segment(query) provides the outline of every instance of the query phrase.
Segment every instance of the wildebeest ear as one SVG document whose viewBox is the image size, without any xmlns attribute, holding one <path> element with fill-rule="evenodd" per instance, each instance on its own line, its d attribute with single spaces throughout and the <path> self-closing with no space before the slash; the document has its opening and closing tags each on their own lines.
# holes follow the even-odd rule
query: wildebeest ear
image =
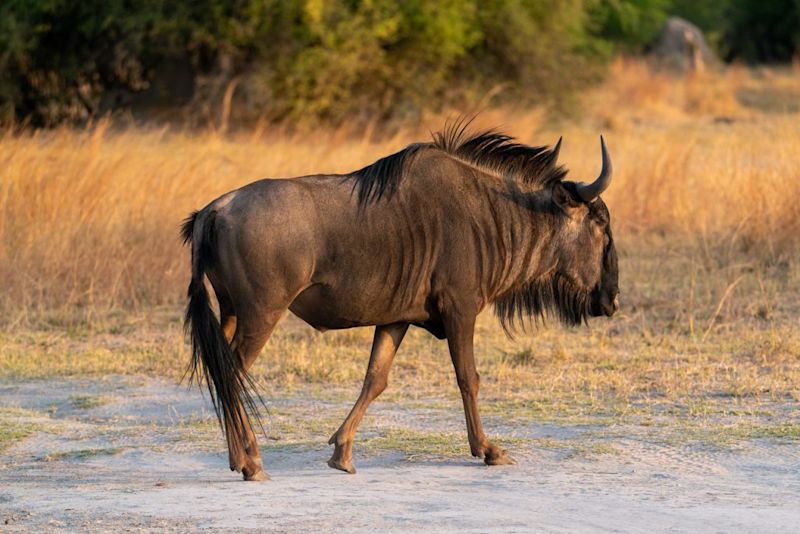
<svg viewBox="0 0 800 534">
<path fill-rule="evenodd" d="M 582 202 L 576 198 L 574 194 L 566 184 L 562 182 L 558 182 L 553 186 L 552 195 L 553 202 L 563 210 L 567 211 L 568 210 L 576 207 Z"/>
</svg>

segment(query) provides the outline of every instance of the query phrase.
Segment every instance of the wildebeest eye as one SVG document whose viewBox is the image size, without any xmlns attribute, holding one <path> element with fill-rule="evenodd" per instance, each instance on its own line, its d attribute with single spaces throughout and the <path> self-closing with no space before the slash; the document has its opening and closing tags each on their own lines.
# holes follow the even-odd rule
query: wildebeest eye
<svg viewBox="0 0 800 534">
<path fill-rule="evenodd" d="M 598 208 L 592 210 L 592 217 L 599 225 L 603 227 L 608 226 L 610 220 L 609 215 L 606 209 Z"/>
<path fill-rule="evenodd" d="M 593 214 L 592 218 L 600 227 L 605 228 L 609 223 L 609 219 L 607 215 L 601 211 L 598 211 Z"/>
</svg>

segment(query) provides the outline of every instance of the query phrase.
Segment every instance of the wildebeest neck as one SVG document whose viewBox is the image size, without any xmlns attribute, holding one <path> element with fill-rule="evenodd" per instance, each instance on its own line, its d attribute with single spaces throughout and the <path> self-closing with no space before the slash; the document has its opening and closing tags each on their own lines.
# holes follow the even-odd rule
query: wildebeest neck
<svg viewBox="0 0 800 534">
<path fill-rule="evenodd" d="M 488 191 L 486 203 L 488 210 L 486 216 L 491 219 L 494 227 L 488 229 L 487 241 L 494 244 L 494 249 L 486 260 L 502 266 L 502 270 L 493 279 L 487 301 L 493 302 L 529 288 L 533 284 L 549 283 L 556 273 L 556 246 L 555 234 L 558 222 L 558 215 L 553 211 L 549 191 L 543 190 L 528 192 L 521 191 L 512 180 L 507 180 L 503 187 Z"/>
</svg>

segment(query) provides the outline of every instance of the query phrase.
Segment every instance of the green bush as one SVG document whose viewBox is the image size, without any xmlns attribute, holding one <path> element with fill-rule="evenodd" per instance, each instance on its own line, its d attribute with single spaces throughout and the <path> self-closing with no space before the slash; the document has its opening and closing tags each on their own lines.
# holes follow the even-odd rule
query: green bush
<svg viewBox="0 0 800 534">
<path fill-rule="evenodd" d="M 725 56 L 730 59 L 740 58 L 749 62 L 765 61 L 770 62 L 784 62 L 792 60 L 800 47 L 800 0 L 729 0 L 729 5 L 727 21 L 722 30 Z"/>
<path fill-rule="evenodd" d="M 117 91 L 141 95 L 157 86 L 165 65 L 185 64 L 194 82 L 193 110 L 218 108 L 226 88 L 237 82 L 237 103 L 241 98 L 249 115 L 296 121 L 340 121 L 414 116 L 422 110 L 451 105 L 470 108 L 490 93 L 496 101 L 535 102 L 562 106 L 577 89 L 599 78 L 614 50 L 643 51 L 669 14 L 677 13 L 695 21 L 715 38 L 719 49 L 731 58 L 789 60 L 798 48 L 800 0 L 714 0 L 312 0 L 195 0 L 183 2 L 160 0 L 5 0 L 0 6 L 0 122 L 28 120 L 37 126 L 84 120 L 103 112 L 105 98 Z M 169 91 L 169 82 L 162 81 L 162 90 Z"/>
<path fill-rule="evenodd" d="M 593 7 L 593 11 L 597 20 L 601 35 L 610 41 L 617 43 L 625 49 L 629 51 L 639 52 L 650 43 L 661 29 L 668 15 L 672 4 L 672 0 L 602 0 Z"/>
</svg>

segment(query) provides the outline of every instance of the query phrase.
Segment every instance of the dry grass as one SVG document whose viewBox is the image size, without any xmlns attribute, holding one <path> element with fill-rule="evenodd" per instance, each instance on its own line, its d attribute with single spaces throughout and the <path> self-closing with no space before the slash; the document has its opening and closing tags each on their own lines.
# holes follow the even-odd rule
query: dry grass
<svg viewBox="0 0 800 534">
<path fill-rule="evenodd" d="M 605 132 L 615 164 L 615 182 L 605 197 L 610 206 L 621 255 L 622 312 L 610 321 L 596 321 L 591 328 L 567 332 L 554 328 L 508 341 L 490 316 L 481 317 L 478 342 L 485 397 L 530 414 L 626 413 L 645 407 L 651 415 L 664 407 L 690 415 L 800 399 L 799 275 L 800 213 L 800 127 L 785 99 L 800 92 L 800 76 L 795 70 L 751 72 L 739 68 L 702 78 L 676 79 L 648 72 L 641 64 L 620 62 L 605 85 L 586 96 L 586 114 L 579 120 L 548 124 L 540 110 L 490 111 L 478 117 L 479 126 L 498 126 L 532 144 L 549 143 L 564 134 L 563 160 L 575 179 L 587 180 L 599 170 L 598 132 Z M 375 139 L 374 131 L 294 134 L 266 129 L 229 135 L 115 128 L 105 121 L 86 131 L 63 130 L 5 135 L 0 143 L 0 324 L 0 376 L 17 377 L 127 373 L 180 377 L 187 357 L 180 330 L 180 312 L 188 269 L 187 252 L 178 245 L 177 230 L 183 217 L 223 192 L 259 178 L 350 171 L 427 135 L 416 128 L 401 129 L 389 138 Z M 349 398 L 363 375 L 371 334 L 365 329 L 320 335 L 290 319 L 280 326 L 254 371 L 268 389 L 345 387 Z M 444 344 L 417 330 L 406 339 L 386 398 L 457 397 Z M 432 116 L 425 125 L 438 130 L 443 120 Z"/>
</svg>

